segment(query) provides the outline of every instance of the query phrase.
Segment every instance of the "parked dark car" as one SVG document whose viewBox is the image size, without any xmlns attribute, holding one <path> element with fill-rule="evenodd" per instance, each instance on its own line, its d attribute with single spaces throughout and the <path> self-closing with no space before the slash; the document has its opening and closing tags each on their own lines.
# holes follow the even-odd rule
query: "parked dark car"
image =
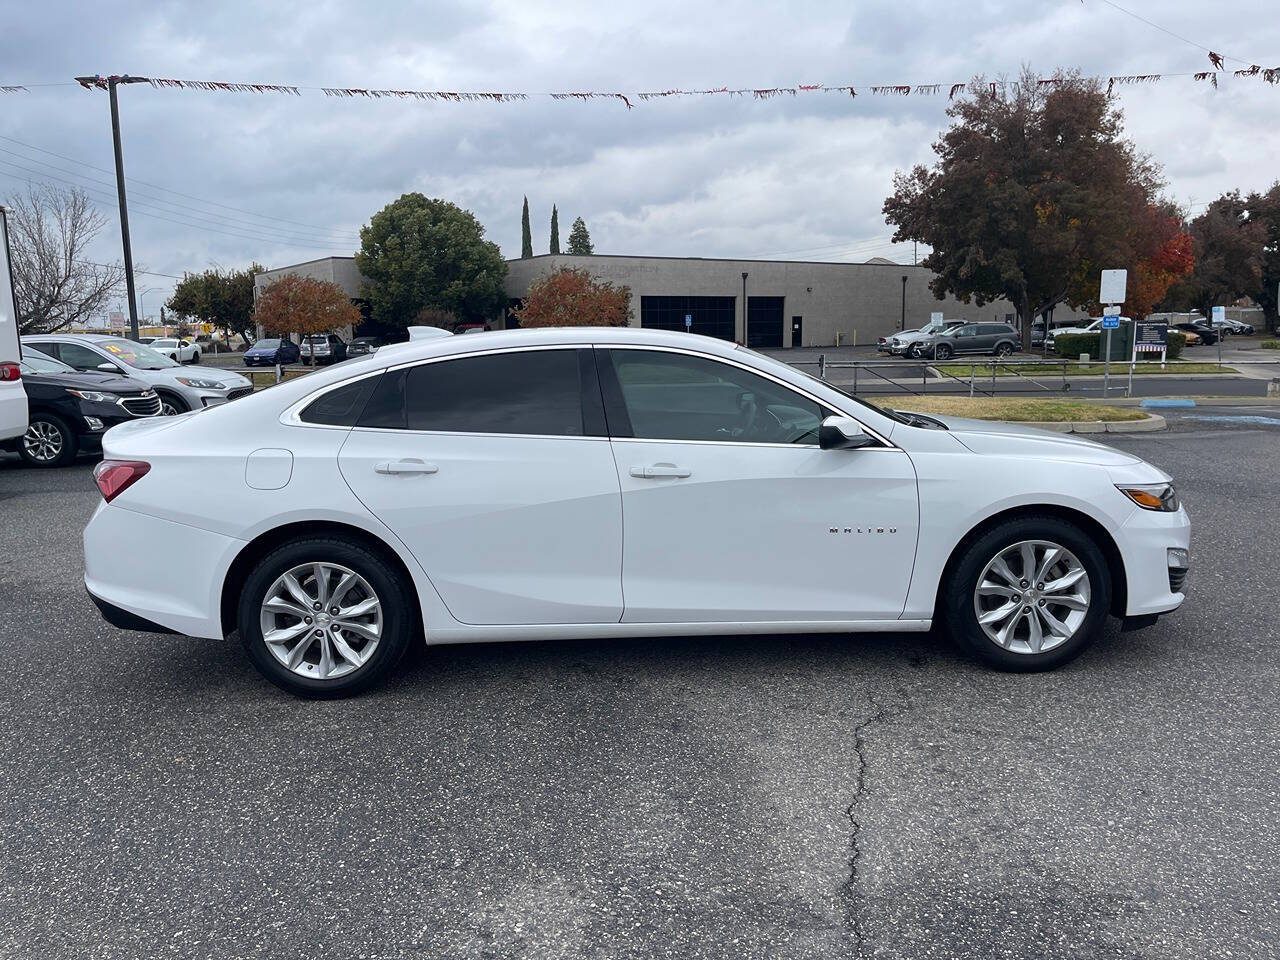
<svg viewBox="0 0 1280 960">
<path fill-rule="evenodd" d="M 63 466 L 73 462 L 78 453 L 101 453 L 101 435 L 117 424 L 144 417 L 158 416 L 161 411 L 161 399 L 149 385 L 133 378 L 94 372 L 82 372 L 24 345 L 20 366 L 28 401 L 28 428 L 24 435 L 3 442 L 4 449 L 15 451 L 29 464 L 42 467 Z"/>
<path fill-rule="evenodd" d="M 1020 335 L 1014 327 L 1005 323 L 965 323 L 942 332 L 917 340 L 915 345 L 922 356 L 930 356 L 938 360 L 945 360 L 957 355 L 970 354 L 985 354 L 999 356 L 1006 356 L 1014 352 L 1020 346 Z"/>
<path fill-rule="evenodd" d="M 300 350 L 298 345 L 287 339 L 264 338 L 257 341 L 244 354 L 244 362 L 246 366 L 262 365 L 267 366 L 281 365 L 297 362 L 300 357 Z"/>
<path fill-rule="evenodd" d="M 347 357 L 366 356 L 375 353 L 381 345 L 377 337 L 358 337 L 347 343 Z"/>
<path fill-rule="evenodd" d="M 347 344 L 338 336 L 334 334 L 309 335 L 303 339 L 300 350 L 302 363 L 308 366 L 314 359 L 315 365 L 330 364 L 347 359 Z"/>
<path fill-rule="evenodd" d="M 1218 332 L 1207 322 L 1181 322 L 1173 325 L 1175 329 L 1196 333 L 1200 338 L 1203 345 L 1211 345 L 1217 342 L 1219 338 Z"/>
</svg>

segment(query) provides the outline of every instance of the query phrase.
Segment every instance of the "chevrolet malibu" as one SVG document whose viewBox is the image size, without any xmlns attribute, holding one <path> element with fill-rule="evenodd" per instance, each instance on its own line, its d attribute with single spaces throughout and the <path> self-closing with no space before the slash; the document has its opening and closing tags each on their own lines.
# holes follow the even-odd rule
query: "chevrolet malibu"
<svg viewBox="0 0 1280 960">
<path fill-rule="evenodd" d="M 1080 654 L 1113 615 L 1134 629 L 1181 605 L 1189 560 L 1189 521 L 1167 474 L 1124 452 L 1083 440 L 1029 429 L 879 409 L 773 359 L 707 337 L 642 329 L 577 328 L 414 340 L 201 413 L 121 425 L 108 432 L 95 478 L 103 496 L 84 533 L 86 587 L 108 621 L 121 627 L 220 639 L 237 632 L 249 658 L 268 679 L 292 693 L 320 698 L 354 694 L 386 677 L 409 644 L 679 635 L 946 630 L 970 653 L 995 668 L 1019 671 L 1050 669 Z M 171 575 L 174 556 L 183 556 L 183 578 Z"/>
</svg>

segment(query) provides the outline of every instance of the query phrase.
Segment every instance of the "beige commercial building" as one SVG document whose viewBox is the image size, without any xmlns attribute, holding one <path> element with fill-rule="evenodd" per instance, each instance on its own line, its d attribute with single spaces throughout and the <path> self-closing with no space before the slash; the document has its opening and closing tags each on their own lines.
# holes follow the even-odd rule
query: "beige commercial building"
<svg viewBox="0 0 1280 960">
<path fill-rule="evenodd" d="M 980 307 L 948 297 L 938 301 L 929 289 L 931 270 L 878 259 L 863 263 L 784 261 L 594 255 L 588 256 L 546 255 L 509 261 L 505 288 L 512 306 L 516 306 L 536 279 L 565 266 L 588 270 L 594 277 L 631 289 L 632 325 L 694 332 L 765 348 L 867 344 L 898 329 L 920 327 L 936 312 L 949 319 L 1014 321 L 1014 308 L 1002 299 Z M 337 282 L 354 299 L 359 299 L 361 279 L 353 258 L 331 257 L 264 272 L 255 279 L 258 291 L 286 272 Z M 516 326 L 508 308 L 506 316 L 493 318 L 493 327 Z M 1075 312 L 1059 306 L 1055 320 L 1075 318 Z"/>
</svg>

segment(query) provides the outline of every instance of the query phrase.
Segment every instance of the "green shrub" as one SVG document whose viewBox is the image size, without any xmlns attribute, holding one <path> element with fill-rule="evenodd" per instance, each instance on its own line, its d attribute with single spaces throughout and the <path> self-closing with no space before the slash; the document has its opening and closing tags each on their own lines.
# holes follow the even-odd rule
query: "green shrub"
<svg viewBox="0 0 1280 960">
<path fill-rule="evenodd" d="M 1093 360 L 1101 357 L 1100 334 L 1096 333 L 1077 333 L 1075 334 L 1061 334 L 1054 337 L 1054 348 L 1056 353 L 1065 358 L 1075 359 L 1081 354 L 1088 354 Z"/>
<path fill-rule="evenodd" d="M 1170 329 L 1167 334 L 1167 355 L 1168 359 L 1179 359 L 1187 340 L 1185 333 L 1176 330 Z"/>
<path fill-rule="evenodd" d="M 1260 343 L 1260 348 L 1265 349 L 1280 349 L 1280 341 L 1274 340 L 1265 340 Z"/>
</svg>

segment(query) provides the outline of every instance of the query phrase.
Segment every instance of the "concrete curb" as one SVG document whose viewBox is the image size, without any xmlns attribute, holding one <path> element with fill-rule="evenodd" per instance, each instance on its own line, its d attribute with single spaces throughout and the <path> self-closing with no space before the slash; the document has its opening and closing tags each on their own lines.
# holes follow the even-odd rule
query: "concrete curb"
<svg viewBox="0 0 1280 960">
<path fill-rule="evenodd" d="M 1167 425 L 1164 417 L 1152 414 L 1142 420 L 1122 421 L 1084 421 L 1062 422 L 1010 421 L 1001 421 L 1054 432 L 1087 434 L 1104 433 L 1132 433 L 1157 431 L 1165 429 Z"/>
</svg>

